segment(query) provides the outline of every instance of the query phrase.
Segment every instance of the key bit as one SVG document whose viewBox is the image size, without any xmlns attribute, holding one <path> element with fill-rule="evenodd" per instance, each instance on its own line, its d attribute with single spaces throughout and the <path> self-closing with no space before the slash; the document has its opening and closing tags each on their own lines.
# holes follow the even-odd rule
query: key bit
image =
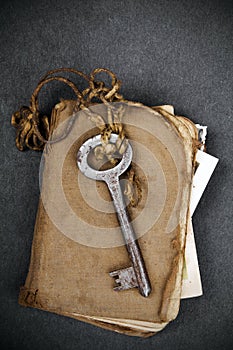
<svg viewBox="0 0 233 350">
<path fill-rule="evenodd" d="M 115 282 L 119 285 L 115 287 L 114 286 L 114 290 L 117 291 L 125 290 L 133 288 L 138 287 L 137 279 L 133 267 L 129 267 L 129 268 L 122 269 L 111 272 L 108 274 L 112 277 L 117 277 L 115 280 Z"/>
</svg>

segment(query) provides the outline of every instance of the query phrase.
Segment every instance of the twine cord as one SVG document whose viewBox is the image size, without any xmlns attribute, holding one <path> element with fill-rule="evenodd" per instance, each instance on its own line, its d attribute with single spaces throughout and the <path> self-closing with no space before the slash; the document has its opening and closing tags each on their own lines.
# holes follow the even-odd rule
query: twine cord
<svg viewBox="0 0 233 350">
<path fill-rule="evenodd" d="M 125 133 L 122 121 L 124 113 L 124 107 L 121 103 L 117 107 L 110 104 L 113 102 L 122 102 L 126 101 L 119 92 L 121 83 L 113 72 L 104 68 L 96 68 L 88 76 L 82 72 L 72 68 L 58 68 L 47 72 L 39 82 L 31 97 L 29 106 L 23 106 L 12 115 L 11 123 L 16 129 L 16 146 L 21 151 L 27 148 L 38 151 L 43 149 L 46 143 L 55 143 L 60 141 L 67 137 L 72 128 L 75 118 L 75 114 L 79 111 L 83 111 L 100 131 L 102 144 L 95 149 L 95 155 L 97 159 L 103 159 L 104 157 L 114 165 L 116 164 L 116 154 L 121 155 L 125 152 L 128 142 Z M 49 140 L 51 126 L 49 116 L 42 116 L 39 111 L 39 106 L 38 97 L 41 90 L 44 86 L 53 81 L 59 81 L 69 86 L 73 91 L 77 99 L 72 116 L 63 135 L 59 136 L 59 138 L 54 140 Z M 129 199 L 132 206 L 136 206 L 141 198 L 141 190 L 139 181 L 132 166 L 127 174 L 128 178 L 124 192 Z M 72 81 L 62 76 L 56 75 L 60 73 L 73 73 L 84 79 L 89 85 L 81 92 Z M 103 117 L 93 112 L 90 108 L 94 99 L 104 103 L 107 109 L 107 123 Z M 106 86 L 105 82 L 96 79 L 96 76 L 101 73 L 104 73 L 111 77 L 111 86 Z M 111 132 L 118 134 L 118 138 L 115 144 L 110 143 Z"/>
</svg>

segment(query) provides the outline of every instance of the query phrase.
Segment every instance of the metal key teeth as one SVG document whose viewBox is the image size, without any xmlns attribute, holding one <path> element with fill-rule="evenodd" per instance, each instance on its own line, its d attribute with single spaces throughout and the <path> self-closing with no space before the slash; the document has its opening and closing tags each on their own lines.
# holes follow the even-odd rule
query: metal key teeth
<svg viewBox="0 0 233 350">
<path fill-rule="evenodd" d="M 114 291 L 120 291 L 129 289 L 133 288 L 138 287 L 138 285 L 135 273 L 133 267 L 130 267 L 128 268 L 117 270 L 114 271 L 109 273 L 110 276 L 115 278 L 115 282 L 119 285 L 115 287 L 114 286 Z"/>
</svg>

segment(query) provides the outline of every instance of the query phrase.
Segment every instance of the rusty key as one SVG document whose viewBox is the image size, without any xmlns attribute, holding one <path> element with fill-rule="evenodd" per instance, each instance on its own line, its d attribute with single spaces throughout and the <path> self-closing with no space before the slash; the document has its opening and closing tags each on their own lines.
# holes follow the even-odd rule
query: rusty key
<svg viewBox="0 0 233 350">
<path fill-rule="evenodd" d="M 114 271 L 110 273 L 110 276 L 117 277 L 116 281 L 119 285 L 113 289 L 117 291 L 138 287 L 140 294 L 145 297 L 148 297 L 151 291 L 151 286 L 141 251 L 132 226 L 130 222 L 121 190 L 119 180 L 119 176 L 125 172 L 129 166 L 132 160 L 132 148 L 130 144 L 128 144 L 127 148 L 120 162 L 113 168 L 101 171 L 93 169 L 88 163 L 87 158 L 90 152 L 96 147 L 101 144 L 101 134 L 87 140 L 80 148 L 77 155 L 77 163 L 80 170 L 87 177 L 95 180 L 104 181 L 107 185 L 113 200 L 118 219 L 124 239 L 125 243 L 132 265 L 132 267 Z M 118 134 L 111 134 L 110 142 L 115 143 L 118 137 Z"/>
</svg>

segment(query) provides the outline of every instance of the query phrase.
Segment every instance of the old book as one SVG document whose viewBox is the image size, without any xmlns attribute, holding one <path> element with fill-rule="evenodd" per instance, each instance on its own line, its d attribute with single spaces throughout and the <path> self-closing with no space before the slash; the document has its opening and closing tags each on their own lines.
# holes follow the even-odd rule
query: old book
<svg viewBox="0 0 233 350">
<path fill-rule="evenodd" d="M 130 266 L 130 261 L 123 243 L 122 236 L 107 187 L 104 183 L 92 181 L 81 174 L 77 168 L 76 159 L 78 149 L 85 140 L 99 133 L 83 110 L 77 117 L 73 118 L 72 127 L 67 137 L 48 145 L 44 152 L 41 185 L 41 194 L 35 227 L 29 271 L 25 284 L 21 289 L 19 299 L 21 305 L 34 307 L 71 317 L 122 333 L 146 337 L 158 332 L 177 316 L 179 311 L 186 231 L 191 184 L 196 150 L 195 133 L 191 121 L 175 117 L 169 107 L 152 109 L 137 103 L 127 102 L 123 120 L 125 132 L 133 148 L 133 163 L 140 182 L 142 198 L 136 207 L 128 207 L 146 265 L 152 286 L 152 292 L 148 298 L 142 297 L 136 288 L 120 292 L 113 291 L 114 281 L 109 275 L 110 271 Z M 51 137 L 59 137 L 66 128 L 74 107 L 74 101 L 63 101 L 54 108 L 52 116 L 54 128 Z M 104 105 L 93 105 L 91 111 L 107 118 L 107 112 Z"/>
</svg>

